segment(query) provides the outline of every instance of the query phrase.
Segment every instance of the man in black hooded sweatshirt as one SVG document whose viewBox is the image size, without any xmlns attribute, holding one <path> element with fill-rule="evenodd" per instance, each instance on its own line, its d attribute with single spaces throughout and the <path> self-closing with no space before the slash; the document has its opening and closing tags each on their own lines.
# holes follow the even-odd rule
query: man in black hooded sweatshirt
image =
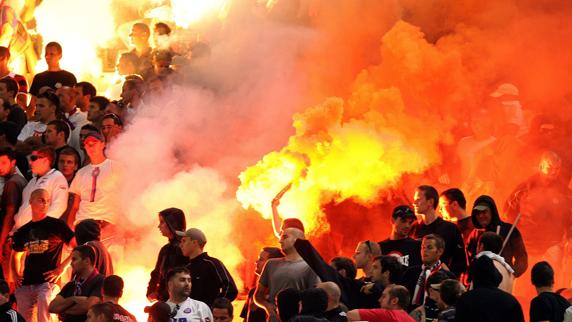
<svg viewBox="0 0 572 322">
<path fill-rule="evenodd" d="M 512 225 L 501 220 L 494 200 L 490 196 L 482 195 L 476 199 L 471 215 L 472 221 L 475 228 L 469 237 L 467 251 L 470 263 L 477 254 L 477 247 L 479 238 L 484 232 L 489 231 L 493 232 L 501 236 L 505 241 Z M 515 227 L 500 255 L 504 258 L 507 263 L 513 268 L 515 277 L 519 277 L 526 271 L 528 264 L 528 255 L 520 231 Z"/>
<path fill-rule="evenodd" d="M 162 235 L 168 238 L 169 242 L 161 248 L 155 267 L 151 273 L 151 278 L 148 285 L 147 294 L 147 298 L 152 301 L 156 300 L 165 302 L 169 299 L 165 277 L 168 271 L 176 267 L 185 267 L 189 262 L 189 258 L 184 256 L 181 251 L 179 244 L 181 238 L 176 235 L 176 231 L 186 231 L 186 225 L 185 214 L 181 209 L 175 208 L 168 208 L 159 212 L 159 229 Z"/>
<path fill-rule="evenodd" d="M 477 259 L 472 267 L 471 273 L 474 277 L 473 285 L 474 289 L 469 291 L 461 296 L 457 304 L 455 321 L 464 322 L 525 322 L 521 306 L 514 296 L 497 288 L 503 278 L 495 267 L 491 259 L 485 255 Z"/>
</svg>

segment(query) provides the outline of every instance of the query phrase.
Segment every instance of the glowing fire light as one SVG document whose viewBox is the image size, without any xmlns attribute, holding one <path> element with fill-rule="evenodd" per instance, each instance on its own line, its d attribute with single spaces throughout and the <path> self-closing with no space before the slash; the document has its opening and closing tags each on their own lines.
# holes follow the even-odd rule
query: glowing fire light
<svg viewBox="0 0 572 322">
<path fill-rule="evenodd" d="M 45 44 L 51 41 L 56 41 L 63 46 L 63 57 L 61 61 L 62 68 L 72 71 L 79 80 L 89 80 L 95 82 L 102 73 L 101 62 L 97 55 L 97 48 L 115 36 L 115 27 L 110 5 L 112 0 L 84 1 L 61 0 L 57 1 L 44 1 L 37 8 L 35 14 L 37 22 L 37 31 L 41 34 Z M 47 69 L 45 61 L 41 58 L 36 67 L 36 73 Z"/>
<path fill-rule="evenodd" d="M 229 0 L 172 0 L 171 3 L 173 14 L 173 18 L 177 26 L 184 28 L 188 28 L 193 24 L 198 22 L 204 18 L 215 14 L 221 21 L 226 15 L 228 10 Z"/>
</svg>

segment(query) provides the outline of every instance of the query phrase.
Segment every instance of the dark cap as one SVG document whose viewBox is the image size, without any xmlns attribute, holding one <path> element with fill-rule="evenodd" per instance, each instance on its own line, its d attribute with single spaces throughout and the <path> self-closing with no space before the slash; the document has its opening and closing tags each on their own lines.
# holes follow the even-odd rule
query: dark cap
<svg viewBox="0 0 572 322">
<path fill-rule="evenodd" d="M 392 216 L 392 218 L 397 219 L 395 218 L 410 219 L 416 220 L 416 216 L 413 210 L 407 205 L 399 205 L 393 209 Z"/>
<path fill-rule="evenodd" d="M 286 218 L 288 219 L 284 219 L 282 223 L 281 230 L 284 230 L 288 228 L 295 228 L 301 230 L 303 233 L 304 231 L 304 226 L 302 222 L 297 218 Z"/>
<path fill-rule="evenodd" d="M 91 137 L 96 139 L 102 142 L 105 142 L 105 140 L 103 136 L 100 132 L 94 131 L 89 131 L 84 137 L 84 141 Z"/>
<path fill-rule="evenodd" d="M 191 228 L 183 232 L 181 231 L 176 231 L 176 235 L 182 237 L 188 237 L 192 239 L 192 240 L 196 240 L 203 244 L 206 244 L 207 240 L 205 234 L 200 230 L 196 228 Z"/>
</svg>

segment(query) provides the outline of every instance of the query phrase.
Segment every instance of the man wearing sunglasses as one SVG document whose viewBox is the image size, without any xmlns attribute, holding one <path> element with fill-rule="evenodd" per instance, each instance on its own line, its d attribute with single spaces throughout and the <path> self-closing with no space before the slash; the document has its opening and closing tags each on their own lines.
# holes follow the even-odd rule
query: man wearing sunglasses
<svg viewBox="0 0 572 322">
<path fill-rule="evenodd" d="M 28 157 L 31 170 L 34 176 L 28 183 L 23 191 L 22 198 L 22 204 L 15 218 L 15 230 L 32 220 L 31 208 L 29 203 L 31 194 L 35 189 L 45 189 L 51 197 L 51 203 L 48 209 L 47 216 L 55 218 L 60 218 L 67 206 L 68 196 L 68 184 L 62 173 L 52 167 L 55 157 L 55 150 L 51 147 L 46 145 L 35 148 Z"/>
</svg>

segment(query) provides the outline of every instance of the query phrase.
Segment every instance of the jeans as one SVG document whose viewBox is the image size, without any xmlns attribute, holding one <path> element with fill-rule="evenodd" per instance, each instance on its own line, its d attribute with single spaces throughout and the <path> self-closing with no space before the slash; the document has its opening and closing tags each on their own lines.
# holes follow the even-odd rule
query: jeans
<svg viewBox="0 0 572 322">
<path fill-rule="evenodd" d="M 32 313 L 35 305 L 37 305 L 37 322 L 50 322 L 49 305 L 55 294 L 56 285 L 51 283 L 45 282 L 46 283 L 31 285 L 24 285 L 16 289 L 15 296 L 17 301 L 18 311 L 24 318 L 27 321 L 32 321 Z"/>
</svg>

